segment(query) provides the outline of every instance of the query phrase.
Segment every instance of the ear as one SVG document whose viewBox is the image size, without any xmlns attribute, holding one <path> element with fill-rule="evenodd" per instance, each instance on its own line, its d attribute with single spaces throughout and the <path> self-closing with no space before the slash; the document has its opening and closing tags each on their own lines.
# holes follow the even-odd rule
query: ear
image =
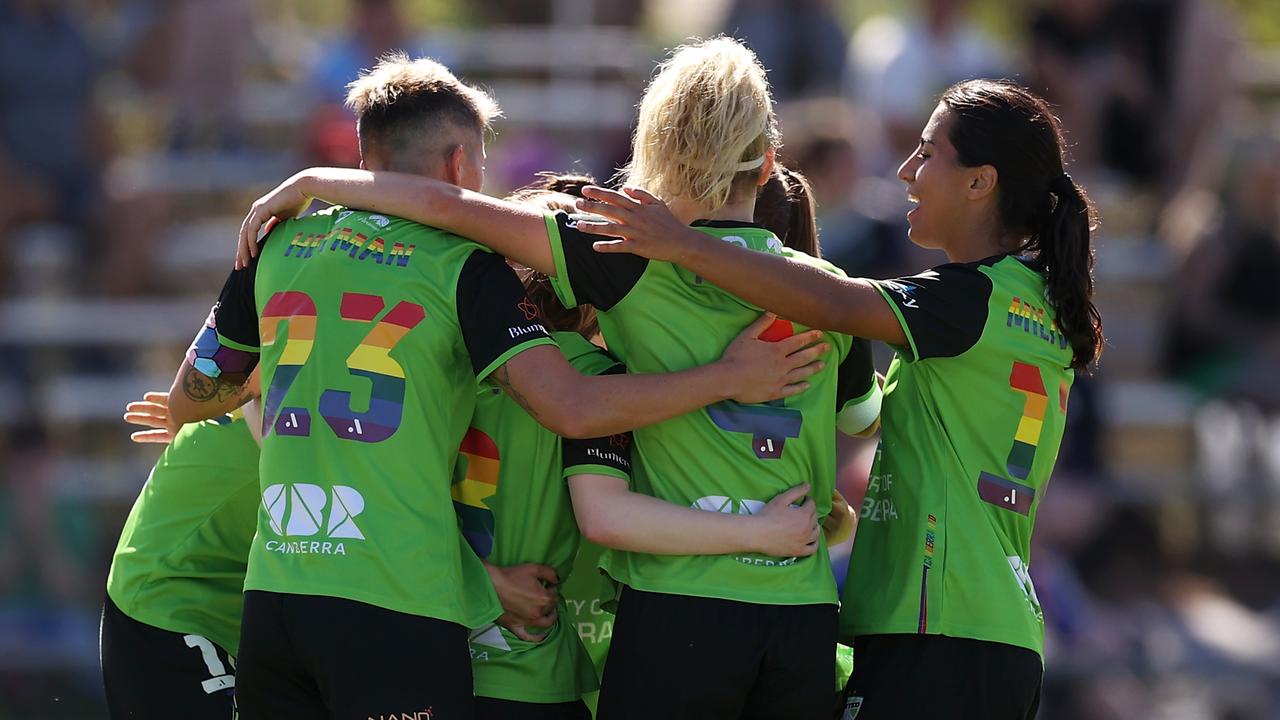
<svg viewBox="0 0 1280 720">
<path fill-rule="evenodd" d="M 460 185 L 463 179 L 464 173 L 464 166 L 466 158 L 466 152 L 462 143 L 454 146 L 445 156 L 444 180 L 453 185 Z"/>
<path fill-rule="evenodd" d="M 759 170 L 759 174 L 757 178 L 757 185 L 762 186 L 766 184 L 771 176 L 775 162 L 775 149 L 771 147 L 765 150 L 763 163 Z"/>
<path fill-rule="evenodd" d="M 994 166 L 988 164 L 971 169 L 969 185 L 967 192 L 969 199 L 974 200 L 981 199 L 995 192 L 998 181 L 998 173 Z"/>
</svg>

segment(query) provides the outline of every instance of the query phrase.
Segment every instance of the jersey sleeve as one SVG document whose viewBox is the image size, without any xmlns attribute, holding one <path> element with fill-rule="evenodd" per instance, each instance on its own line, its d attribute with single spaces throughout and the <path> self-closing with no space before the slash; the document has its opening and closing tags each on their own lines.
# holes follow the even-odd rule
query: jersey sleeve
<svg viewBox="0 0 1280 720">
<path fill-rule="evenodd" d="M 874 367 L 870 342 L 861 338 L 854 337 L 847 355 L 837 370 L 837 428 L 844 434 L 855 435 L 872 426 L 879 417 L 882 403 L 882 391 Z"/>
<path fill-rule="evenodd" d="M 631 482 L 631 448 L 633 440 L 632 434 L 629 432 L 611 436 L 587 439 L 561 438 L 563 478 L 567 479 L 573 475 L 592 474 L 616 477 Z M 620 363 L 615 363 L 595 375 L 625 374 L 625 367 Z"/>
<path fill-rule="evenodd" d="M 624 298 L 639 281 L 648 266 L 649 259 L 627 253 L 597 253 L 592 244 L 600 237 L 579 231 L 576 226 L 577 217 L 563 212 L 545 214 L 545 220 L 556 271 L 552 284 L 561 301 L 571 308 L 583 303 L 590 304 L 603 311 L 609 310 Z"/>
<path fill-rule="evenodd" d="M 961 264 L 946 264 L 914 276 L 872 282 L 893 310 L 907 338 L 908 347 L 900 349 L 908 361 L 959 356 L 973 347 L 982 335 L 988 313 L 988 304 L 992 288 L 991 280 L 973 265 Z"/>
<path fill-rule="evenodd" d="M 210 378 L 221 378 L 230 382 L 243 382 L 257 365 L 260 353 L 259 326 L 255 301 L 255 282 L 257 263 L 256 257 L 248 267 L 232 272 L 228 277 L 202 328 L 187 351 L 186 360 L 199 372 Z"/>
<path fill-rule="evenodd" d="M 538 306 L 528 297 L 515 273 L 500 255 L 478 250 L 468 257 L 459 275 L 456 294 L 457 314 L 465 346 L 470 357 L 477 381 L 482 381 L 491 373 L 519 353 L 537 346 L 555 344 L 538 318 Z"/>
</svg>

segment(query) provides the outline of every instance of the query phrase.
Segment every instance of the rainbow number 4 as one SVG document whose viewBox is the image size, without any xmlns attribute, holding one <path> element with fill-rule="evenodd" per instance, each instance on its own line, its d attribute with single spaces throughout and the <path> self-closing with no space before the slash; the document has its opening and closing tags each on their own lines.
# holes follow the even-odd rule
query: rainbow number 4
<svg viewBox="0 0 1280 720">
<path fill-rule="evenodd" d="M 717 403 L 706 408 L 709 417 L 720 428 L 729 432 L 750 434 L 754 454 L 760 459 L 780 459 L 783 455 L 786 438 L 799 437 L 803 421 L 802 412 L 784 406 L 781 400 L 763 404 L 748 405 L 729 400 Z"/>
<path fill-rule="evenodd" d="M 1049 401 L 1042 375 L 1038 367 L 1025 363 L 1014 361 L 1010 377 L 1010 387 L 1025 396 L 1024 408 L 1006 464 L 1006 476 L 982 471 L 977 482 L 978 495 L 987 503 L 1024 515 L 1029 515 L 1036 496 L 1036 488 L 1018 481 L 1026 481 L 1030 473 L 1041 436 Z M 1060 410 L 1065 412 L 1065 385 L 1060 391 Z"/>
<path fill-rule="evenodd" d="M 425 310 L 416 303 L 401 301 L 384 314 L 385 300 L 380 296 L 357 293 L 344 293 L 341 300 L 341 317 L 345 320 L 375 324 L 347 358 L 348 372 L 371 382 L 369 409 L 360 413 L 352 409 L 352 392 L 327 388 L 321 395 L 318 408 L 326 423 L 339 438 L 363 442 L 381 442 L 395 433 L 402 419 L 405 390 L 404 370 L 388 353 L 425 318 Z M 280 292 L 271 297 L 264 308 L 261 320 L 262 345 L 274 343 L 281 324 L 288 322 L 288 337 L 264 402 L 263 434 L 273 431 L 278 435 L 309 436 L 311 432 L 311 414 L 306 408 L 281 405 L 309 356 L 315 339 L 316 305 L 310 297 L 300 292 Z"/>
</svg>

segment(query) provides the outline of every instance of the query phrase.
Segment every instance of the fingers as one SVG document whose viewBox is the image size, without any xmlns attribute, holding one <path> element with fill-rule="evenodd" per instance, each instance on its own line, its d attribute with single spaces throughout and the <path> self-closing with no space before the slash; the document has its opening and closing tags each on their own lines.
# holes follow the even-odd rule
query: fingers
<svg viewBox="0 0 1280 720">
<path fill-rule="evenodd" d="M 602 220 L 581 218 L 576 221 L 575 226 L 578 230 L 592 234 L 619 238 L 623 237 L 627 229 L 626 225 L 620 223 L 607 220 Z"/>
<path fill-rule="evenodd" d="M 131 441 L 140 444 L 168 444 L 172 439 L 172 433 L 166 428 L 159 428 L 150 430 L 133 432 L 130 436 Z"/>
<path fill-rule="evenodd" d="M 527 642 L 535 643 L 539 643 L 546 639 L 546 633 L 540 634 L 535 634 L 528 631 L 524 625 L 515 624 L 505 627 L 517 637 Z"/>
<path fill-rule="evenodd" d="M 798 509 L 808 514 L 809 523 L 815 526 L 817 525 L 817 521 L 816 504 L 812 498 L 808 498 L 802 505 L 800 505 Z"/>
<path fill-rule="evenodd" d="M 154 415 L 167 418 L 168 412 L 167 404 L 144 401 L 133 401 L 126 405 L 126 413 L 144 415 Z"/>
<path fill-rule="evenodd" d="M 602 205 L 592 205 L 588 203 L 578 203 L 586 206 L 590 211 L 603 210 L 607 208 L 614 208 L 628 210 L 640 204 L 636 199 L 622 192 L 598 186 L 585 186 L 582 191 L 583 197 Z"/>
<path fill-rule="evenodd" d="M 748 338 L 757 339 L 776 320 L 777 316 L 772 313 L 764 313 L 738 334 L 738 339 Z"/>
<path fill-rule="evenodd" d="M 830 345 L 824 342 L 822 342 L 787 355 L 787 359 L 791 362 L 798 365 L 807 365 L 818 360 L 830 350 Z"/>
<path fill-rule="evenodd" d="M 144 393 L 143 400 L 150 403 L 164 404 L 167 408 L 167 403 L 169 395 L 168 391 L 149 391 Z"/>
<path fill-rule="evenodd" d="M 809 382 L 800 382 L 785 386 L 775 393 L 773 399 L 779 399 L 793 397 L 807 391 L 810 387 Z"/>
<path fill-rule="evenodd" d="M 558 619 L 558 611 L 554 608 L 539 618 L 534 622 L 531 625 L 542 628 L 550 628 L 554 626 Z"/>
<path fill-rule="evenodd" d="M 808 483 L 802 483 L 783 492 L 774 497 L 770 502 L 790 505 L 804 497 L 809 492 L 810 486 Z"/>
<path fill-rule="evenodd" d="M 250 248 L 253 244 L 253 237 L 261 223 L 258 217 L 260 206 L 256 201 L 242 223 L 236 249 L 235 269 L 240 270 L 247 266 L 252 257 Z"/>
<path fill-rule="evenodd" d="M 555 569 L 547 565 L 537 564 L 533 566 L 534 576 L 548 585 L 559 585 L 559 579 Z"/>
<path fill-rule="evenodd" d="M 789 354 L 793 353 L 813 344 L 817 342 L 822 338 L 823 332 L 819 330 L 810 330 L 776 341 L 779 348 Z"/>
<path fill-rule="evenodd" d="M 785 385 L 791 385 L 796 384 L 820 372 L 825 366 L 824 361 L 817 361 L 791 370 L 783 377 Z"/>
<path fill-rule="evenodd" d="M 151 414 L 131 413 L 126 413 L 123 417 L 126 423 L 149 428 L 163 428 L 167 427 L 167 417 L 159 417 Z"/>
<path fill-rule="evenodd" d="M 630 253 L 630 241 L 623 239 L 616 239 L 605 241 L 594 241 L 593 248 L 596 252 L 605 253 Z"/>
<path fill-rule="evenodd" d="M 662 204 L 661 200 L 644 189 L 636 186 L 627 185 L 623 187 L 623 192 L 636 200 L 642 204 Z"/>
<path fill-rule="evenodd" d="M 275 215 L 268 215 L 261 201 L 256 202 L 242 223 L 236 253 L 235 269 L 239 270 L 248 266 L 252 258 L 256 257 L 259 251 L 257 239 L 271 231 L 281 218 Z"/>
</svg>

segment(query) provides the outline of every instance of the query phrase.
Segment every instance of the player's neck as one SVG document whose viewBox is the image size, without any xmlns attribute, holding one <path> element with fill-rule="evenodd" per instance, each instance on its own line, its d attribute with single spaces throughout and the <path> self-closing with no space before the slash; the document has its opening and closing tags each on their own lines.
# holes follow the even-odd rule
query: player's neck
<svg viewBox="0 0 1280 720">
<path fill-rule="evenodd" d="M 709 220 L 732 221 L 747 223 L 753 222 L 755 199 L 754 194 L 749 194 L 741 200 L 732 201 L 713 211 L 709 211 L 693 202 L 678 198 L 668 202 L 668 206 L 675 216 L 684 224 L 689 224 L 697 220 Z"/>
</svg>

